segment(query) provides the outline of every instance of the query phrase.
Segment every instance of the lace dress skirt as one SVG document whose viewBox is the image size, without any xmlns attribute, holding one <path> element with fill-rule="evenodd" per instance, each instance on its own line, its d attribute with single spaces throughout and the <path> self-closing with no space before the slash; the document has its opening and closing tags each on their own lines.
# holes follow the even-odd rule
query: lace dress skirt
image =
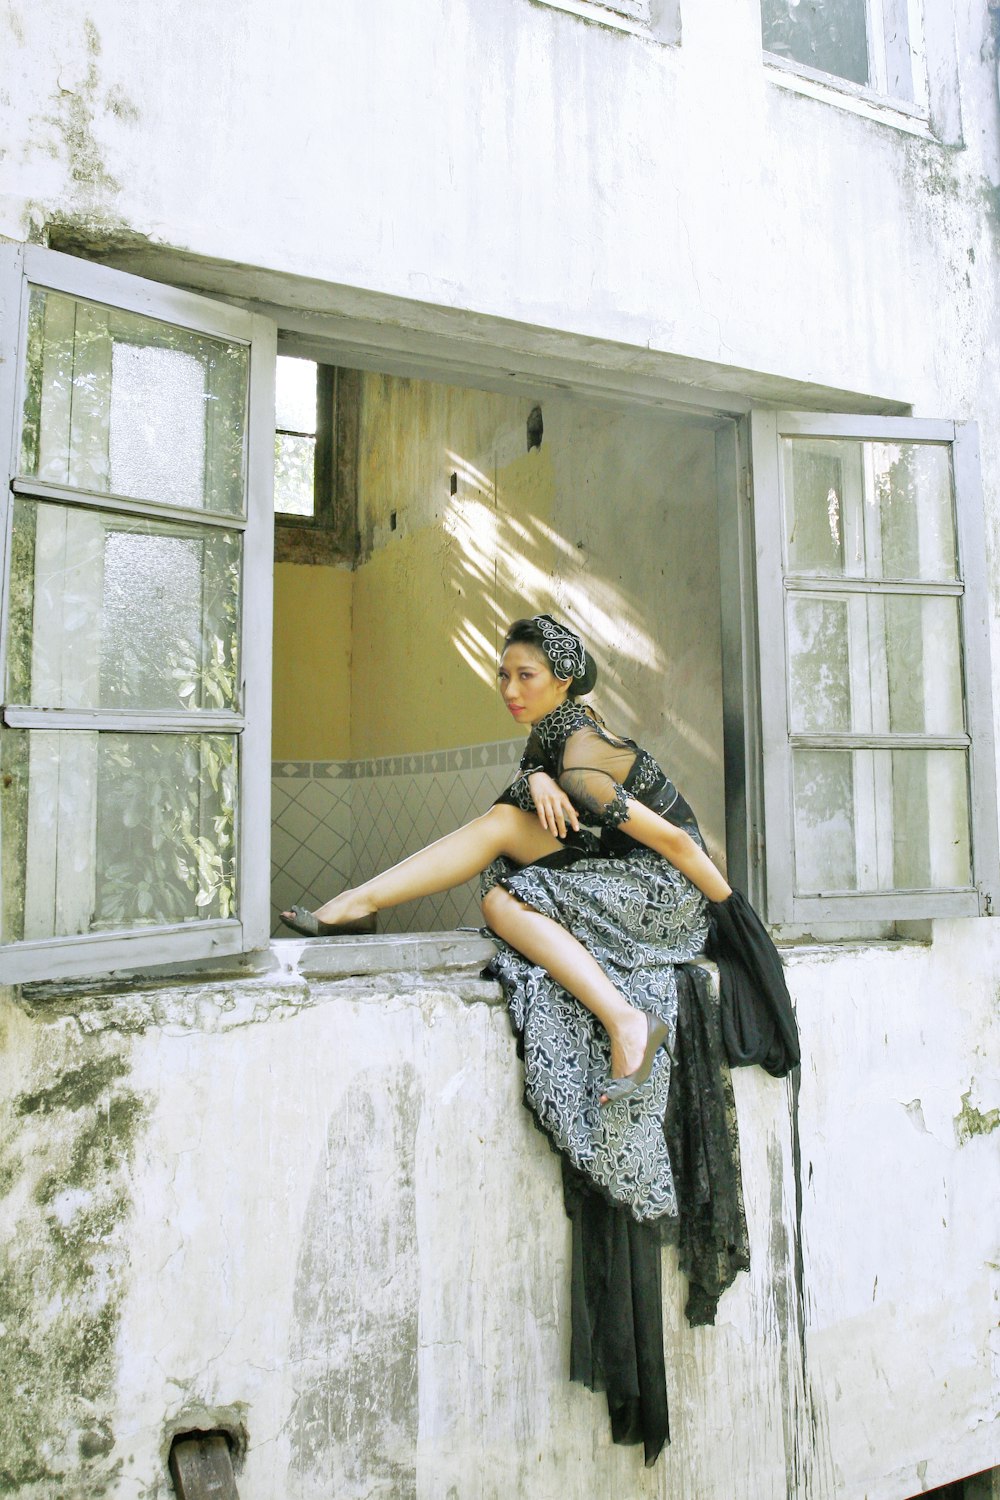
<svg viewBox="0 0 1000 1500">
<path fill-rule="evenodd" d="M 610 1073 L 610 1044 L 604 1028 L 590 1012 L 546 973 L 500 940 L 489 970 L 503 987 L 525 1066 L 525 1101 L 554 1146 L 613 1204 L 626 1208 L 636 1221 L 670 1231 L 678 1220 L 677 1192 L 663 1130 L 676 1036 L 678 999 L 675 965 L 690 960 L 703 951 L 707 928 L 705 899 L 694 885 L 669 862 L 641 844 L 624 856 L 600 855 L 596 838 L 588 855 L 568 850 L 524 868 L 500 857 L 482 876 L 483 894 L 498 882 L 529 907 L 553 918 L 580 940 L 631 1004 L 664 1020 L 669 1028 L 669 1043 L 659 1051 L 650 1080 L 629 1098 L 600 1107 L 599 1098 Z"/>
</svg>

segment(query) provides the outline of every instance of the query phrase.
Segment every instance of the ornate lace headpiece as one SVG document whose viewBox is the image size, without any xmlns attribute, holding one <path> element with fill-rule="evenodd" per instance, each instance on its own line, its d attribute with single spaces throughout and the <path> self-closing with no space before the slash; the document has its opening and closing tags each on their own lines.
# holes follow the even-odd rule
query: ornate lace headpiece
<svg viewBox="0 0 1000 1500">
<path fill-rule="evenodd" d="M 584 678 L 587 670 L 587 654 L 581 639 L 567 626 L 558 622 L 548 615 L 534 616 L 532 622 L 538 627 L 543 637 L 542 646 L 555 675 L 561 678 L 571 677 L 577 680 Z"/>
</svg>

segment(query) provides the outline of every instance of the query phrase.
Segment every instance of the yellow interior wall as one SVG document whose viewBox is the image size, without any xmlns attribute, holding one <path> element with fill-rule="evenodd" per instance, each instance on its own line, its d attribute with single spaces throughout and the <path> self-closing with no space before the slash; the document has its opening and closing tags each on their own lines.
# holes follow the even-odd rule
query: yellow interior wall
<svg viewBox="0 0 1000 1500">
<path fill-rule="evenodd" d="M 351 754 L 351 656 L 352 572 L 342 567 L 277 564 L 274 571 L 273 702 L 272 756 L 276 760 L 301 760 L 348 759 Z"/>
<path fill-rule="evenodd" d="M 526 452 L 526 422 L 532 403 L 525 398 L 370 375 L 365 382 L 359 465 L 359 525 L 368 556 L 355 572 L 352 755 L 359 758 L 479 743 L 522 735 L 502 706 L 495 685 L 496 658 L 506 624 L 517 615 L 551 607 L 548 591 L 554 557 L 547 524 L 554 502 L 554 469 L 547 449 Z"/>
<path fill-rule="evenodd" d="M 552 393 L 542 401 L 545 431 L 541 450 L 525 451 L 529 399 L 378 375 L 364 376 L 358 473 L 361 561 L 353 573 L 344 568 L 278 565 L 275 582 L 274 759 L 363 759 L 522 737 L 496 692 L 495 668 L 504 628 L 513 617 L 548 610 L 576 626 L 594 652 L 601 671 L 593 702 L 615 730 L 635 735 L 657 756 L 695 806 L 711 844 L 721 843 L 724 814 L 714 434 L 707 428 L 644 410 L 600 409 Z"/>
</svg>

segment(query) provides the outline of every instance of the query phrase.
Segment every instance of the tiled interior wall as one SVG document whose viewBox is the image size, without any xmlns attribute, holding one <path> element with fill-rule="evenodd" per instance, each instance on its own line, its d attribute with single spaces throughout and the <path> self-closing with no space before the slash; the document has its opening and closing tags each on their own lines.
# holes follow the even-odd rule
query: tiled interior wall
<svg viewBox="0 0 1000 1500">
<path fill-rule="evenodd" d="M 510 740 L 371 760 L 275 762 L 272 768 L 272 933 L 288 935 L 277 914 L 296 902 L 314 909 L 349 884 L 355 885 L 483 812 L 509 782 L 524 744 Z M 476 881 L 454 890 L 387 911 L 379 917 L 379 932 L 411 932 L 481 925 Z"/>
</svg>

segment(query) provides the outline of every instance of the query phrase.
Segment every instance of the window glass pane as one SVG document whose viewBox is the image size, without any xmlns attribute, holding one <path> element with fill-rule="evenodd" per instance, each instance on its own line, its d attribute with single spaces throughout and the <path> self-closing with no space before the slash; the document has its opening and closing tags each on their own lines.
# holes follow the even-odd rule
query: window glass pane
<svg viewBox="0 0 1000 1500">
<path fill-rule="evenodd" d="M 0 850 L 3 871 L 0 910 L 0 940 L 6 942 L 76 935 L 113 929 L 196 922 L 235 914 L 235 825 L 236 737 L 215 735 L 157 735 L 3 729 L 0 739 Z"/>
<path fill-rule="evenodd" d="M 851 571 L 846 565 L 845 544 L 845 497 L 851 496 L 850 515 L 853 519 L 858 509 L 862 485 L 860 444 L 850 442 L 784 439 L 782 445 L 787 557 L 790 571 L 803 574 L 842 575 Z"/>
<path fill-rule="evenodd" d="M 317 364 L 313 361 L 287 356 L 278 356 L 276 363 L 276 428 L 286 431 L 315 434 L 317 422 Z"/>
<path fill-rule="evenodd" d="M 276 433 L 275 442 L 275 463 L 274 508 L 280 514 L 312 516 L 315 508 L 314 489 L 315 438 Z"/>
<path fill-rule="evenodd" d="M 167 504 L 234 514 L 243 512 L 248 355 L 246 346 L 200 334 L 140 315 L 82 301 L 66 295 L 33 286 L 30 295 L 27 381 L 20 465 L 20 475 L 54 484 Z"/>
<path fill-rule="evenodd" d="M 793 788 L 796 890 L 798 895 L 970 886 L 971 880 L 967 755 L 963 750 L 808 750 L 793 751 Z"/>
<path fill-rule="evenodd" d="M 849 597 L 792 593 L 788 598 L 789 716 L 792 732 L 822 732 L 962 734 L 965 729 L 959 598 L 894 594 L 856 594 Z"/>
<path fill-rule="evenodd" d="M 856 887 L 855 858 L 855 821 L 852 752 L 799 750 L 793 752 L 793 801 L 796 884 L 798 893 L 819 893 L 832 890 L 850 891 Z"/>
<path fill-rule="evenodd" d="M 884 651 L 887 702 L 873 690 L 873 716 L 875 729 L 898 733 L 959 734 L 965 729 L 959 598 L 888 595 L 869 599 L 870 631 L 877 672 Z"/>
<path fill-rule="evenodd" d="M 958 564 L 950 446 L 939 444 L 871 444 L 874 502 L 879 524 L 870 552 L 880 552 L 880 558 L 871 557 L 868 576 L 948 580 L 958 577 Z"/>
<path fill-rule="evenodd" d="M 845 732 L 851 729 L 851 700 L 848 643 L 848 603 L 844 600 L 792 594 L 788 601 L 788 629 L 790 718 L 793 732 Z"/>
<path fill-rule="evenodd" d="M 18 498 L 14 501 L 6 702 L 49 708 L 149 710 L 236 710 L 238 706 L 241 534 L 220 528 L 154 520 Z"/>
<path fill-rule="evenodd" d="M 765 50 L 787 59 L 862 85 L 869 83 L 869 61 L 866 0 L 762 0 L 762 37 Z"/>
<path fill-rule="evenodd" d="M 892 790 L 892 854 L 890 886 L 899 889 L 937 887 L 967 887 L 972 883 L 968 793 L 967 755 L 964 751 L 940 750 L 901 750 L 878 752 L 876 758 L 888 764 Z"/>
<path fill-rule="evenodd" d="M 787 566 L 791 573 L 802 575 L 951 582 L 959 577 L 950 448 L 947 444 L 881 443 L 812 438 L 782 439 L 782 478 Z"/>
</svg>

